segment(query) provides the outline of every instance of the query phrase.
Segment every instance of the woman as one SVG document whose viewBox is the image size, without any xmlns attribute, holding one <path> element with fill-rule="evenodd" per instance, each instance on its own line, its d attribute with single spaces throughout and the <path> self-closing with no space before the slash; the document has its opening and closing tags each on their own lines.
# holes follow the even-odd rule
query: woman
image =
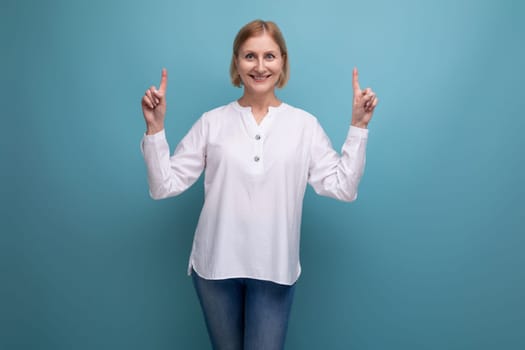
<svg viewBox="0 0 525 350">
<path fill-rule="evenodd" d="M 148 89 L 142 99 L 142 107 L 147 129 L 141 144 L 147 167 L 151 198 L 159 199 L 177 195 L 190 187 L 205 170 L 205 200 L 196 231 L 188 268 L 193 280 L 214 349 L 283 349 L 296 280 L 300 276 L 299 245 L 302 204 L 307 182 L 319 194 L 345 201 L 356 200 L 358 186 L 364 167 L 368 124 L 379 100 L 371 89 L 360 90 L 356 68 L 353 73 L 353 88 L 354 92 L 351 125 L 340 157 L 333 149 L 328 138 L 315 118 L 306 112 L 280 101 L 274 90 L 285 86 L 289 76 L 288 54 L 283 36 L 275 23 L 256 20 L 242 27 L 234 41 L 230 73 L 233 85 L 243 88 L 243 94 L 238 100 L 203 114 L 179 144 L 171 157 L 164 130 L 166 104 L 167 72 L 163 68 L 160 86 Z"/>
</svg>

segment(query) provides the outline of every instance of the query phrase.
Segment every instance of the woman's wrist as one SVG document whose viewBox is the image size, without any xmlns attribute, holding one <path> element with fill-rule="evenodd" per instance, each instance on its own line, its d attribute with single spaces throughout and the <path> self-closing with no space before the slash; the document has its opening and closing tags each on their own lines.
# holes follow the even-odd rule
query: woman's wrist
<svg viewBox="0 0 525 350">
<path fill-rule="evenodd" d="M 147 126 L 146 135 L 152 135 L 157 133 L 163 130 L 164 129 L 164 125 L 154 125 L 148 124 Z"/>
<path fill-rule="evenodd" d="M 352 126 L 360 128 L 367 129 L 368 123 L 362 122 L 356 122 L 352 121 L 351 124 Z"/>
</svg>

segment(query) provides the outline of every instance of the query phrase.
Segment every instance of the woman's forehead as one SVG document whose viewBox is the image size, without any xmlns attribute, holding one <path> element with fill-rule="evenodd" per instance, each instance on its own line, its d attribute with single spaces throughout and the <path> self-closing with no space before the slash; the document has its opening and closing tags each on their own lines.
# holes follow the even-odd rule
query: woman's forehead
<svg viewBox="0 0 525 350">
<path fill-rule="evenodd" d="M 260 35 L 251 37 L 246 40 L 241 46 L 241 50 L 245 51 L 250 50 L 257 50 L 266 51 L 279 50 L 279 46 L 271 36 L 266 33 Z"/>
</svg>

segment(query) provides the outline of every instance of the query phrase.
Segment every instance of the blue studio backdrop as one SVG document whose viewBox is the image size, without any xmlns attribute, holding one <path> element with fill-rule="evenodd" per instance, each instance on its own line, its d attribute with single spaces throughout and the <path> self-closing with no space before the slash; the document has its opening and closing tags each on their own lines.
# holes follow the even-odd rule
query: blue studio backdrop
<svg viewBox="0 0 525 350">
<path fill-rule="evenodd" d="M 0 350 L 159 349 L 210 349 L 204 322 L 186 267 L 194 231 L 203 199 L 202 179 L 182 196 L 161 201 L 150 200 L 139 142 L 145 129 L 139 102 L 146 88 L 159 83 L 162 66 L 169 70 L 167 132 L 171 150 L 203 112 L 238 98 L 242 91 L 230 85 L 228 73 L 233 38 L 241 26 L 257 17 L 279 23 L 289 46 L 292 78 L 279 97 L 316 115 L 339 151 L 351 119 L 352 67 L 359 67 L 361 87 L 371 86 L 381 99 L 371 124 L 366 168 L 357 202 L 348 204 L 317 196 L 309 187 L 304 204 L 301 251 L 303 273 L 299 281 L 287 341 L 287 349 L 456 350 L 525 349 L 525 210 L 524 119 L 525 5 L 513 0 L 286 1 L 127 1 L 3 0 L 0 6 L 1 48 L 1 141 Z"/>
</svg>

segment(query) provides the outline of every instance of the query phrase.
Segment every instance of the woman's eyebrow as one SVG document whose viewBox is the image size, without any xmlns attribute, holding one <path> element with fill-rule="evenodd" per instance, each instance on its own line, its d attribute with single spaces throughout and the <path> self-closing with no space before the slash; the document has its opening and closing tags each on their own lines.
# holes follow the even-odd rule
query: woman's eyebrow
<svg viewBox="0 0 525 350">
<path fill-rule="evenodd" d="M 277 54 L 278 52 L 279 51 L 272 49 L 267 50 L 261 51 L 262 54 Z M 242 53 L 240 54 L 253 54 L 257 55 L 259 52 L 255 50 L 245 50 L 240 52 Z"/>
</svg>

